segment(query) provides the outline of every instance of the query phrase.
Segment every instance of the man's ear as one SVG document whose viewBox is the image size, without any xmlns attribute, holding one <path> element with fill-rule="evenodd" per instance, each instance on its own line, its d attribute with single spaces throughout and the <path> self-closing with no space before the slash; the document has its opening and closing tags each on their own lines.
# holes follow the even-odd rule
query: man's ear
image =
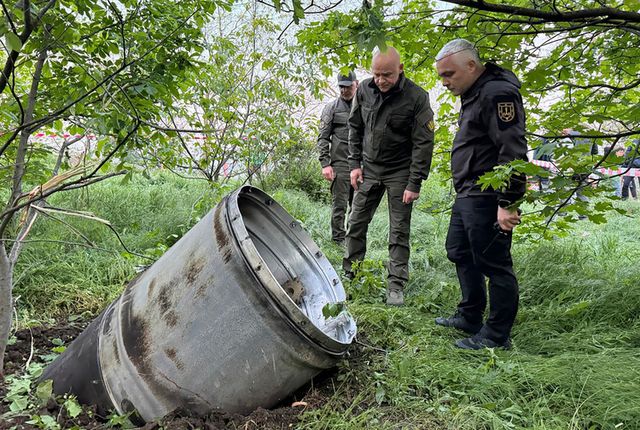
<svg viewBox="0 0 640 430">
<path fill-rule="evenodd" d="M 403 72 L 403 68 L 404 66 L 402 62 L 399 67 L 399 71 L 402 72 Z"/>
</svg>

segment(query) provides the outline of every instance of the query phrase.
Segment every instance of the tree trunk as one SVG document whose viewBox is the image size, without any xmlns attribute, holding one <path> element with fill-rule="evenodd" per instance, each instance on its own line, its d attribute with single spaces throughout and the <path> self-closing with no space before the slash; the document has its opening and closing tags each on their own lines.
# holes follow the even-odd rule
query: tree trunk
<svg viewBox="0 0 640 430">
<path fill-rule="evenodd" d="M 0 375 L 3 375 L 5 351 L 10 331 L 13 307 L 12 292 L 12 273 L 14 265 L 19 255 L 22 246 L 22 242 L 30 230 L 30 222 L 26 222 L 8 254 L 4 241 L 0 239 Z M 29 136 L 35 129 L 22 129 L 14 165 L 12 192 L 6 208 L 10 208 L 17 203 L 21 194 L 27 159 Z M 32 122 L 38 88 L 44 64 L 47 57 L 47 49 L 45 48 L 39 53 L 29 95 L 27 107 L 22 124 Z M 4 239 L 6 233 L 4 229 L 9 224 L 4 222 L 0 228 L 0 238 Z M 7 214 L 7 222 L 15 215 Z M 36 216 L 37 212 L 30 215 Z M 29 211 L 29 207 L 24 210 Z"/>
<path fill-rule="evenodd" d="M 12 266 L 4 246 L 0 244 L 0 380 L 2 380 L 4 365 L 4 357 L 10 331 L 11 327 L 12 310 L 13 306 L 12 291 Z"/>
</svg>

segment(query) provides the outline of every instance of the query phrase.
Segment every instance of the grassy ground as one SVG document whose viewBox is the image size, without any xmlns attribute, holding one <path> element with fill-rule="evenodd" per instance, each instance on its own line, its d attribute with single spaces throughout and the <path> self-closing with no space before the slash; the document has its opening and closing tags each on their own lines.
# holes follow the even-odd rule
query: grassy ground
<svg viewBox="0 0 640 430">
<path fill-rule="evenodd" d="M 460 295 L 453 265 L 447 261 L 443 248 L 449 216 L 414 212 L 412 228 L 411 280 L 407 288 L 408 307 L 390 310 L 381 304 L 384 291 L 383 263 L 386 258 L 387 214 L 382 210 L 374 219 L 369 234 L 369 257 L 363 277 L 347 287 L 354 299 L 350 306 L 368 343 L 383 350 L 372 349 L 366 360 L 346 360 L 341 367 L 345 383 L 337 392 L 334 402 L 308 416 L 307 429 L 376 427 L 381 428 L 408 428 L 505 429 L 516 428 L 559 429 L 640 428 L 640 317 L 640 292 L 639 203 L 619 203 L 628 210 L 628 216 L 613 215 L 605 226 L 581 222 L 572 237 L 537 244 L 523 243 L 514 245 L 514 258 L 521 289 L 521 307 L 513 334 L 514 348 L 510 351 L 485 351 L 474 353 L 457 350 L 451 343 L 461 334 L 433 325 L 433 317 L 452 313 Z M 308 201 L 304 195 L 280 192 L 277 197 L 304 223 L 338 268 L 342 252 L 328 240 L 326 223 L 330 210 Z M 354 387 L 359 387 L 357 396 L 348 395 Z"/>
<path fill-rule="evenodd" d="M 453 312 L 459 293 L 453 265 L 447 261 L 443 247 L 449 214 L 414 211 L 412 230 L 411 281 L 407 288 L 407 307 L 392 310 L 382 305 L 387 239 L 386 207 L 381 207 L 370 228 L 369 252 L 358 279 L 346 286 L 352 298 L 348 308 L 358 320 L 362 352 L 340 362 L 334 393 L 324 407 L 305 413 L 301 429 L 421 428 L 486 429 L 640 429 L 640 317 L 640 247 L 640 203 L 619 203 L 628 210 L 628 216 L 613 214 L 607 224 L 598 226 L 581 222 L 572 236 L 540 244 L 522 243 L 514 245 L 515 268 L 521 285 L 521 307 L 513 334 L 514 348 L 509 351 L 466 352 L 455 349 L 452 343 L 460 334 L 433 325 L 433 317 Z M 29 243 L 17 268 L 17 293 L 21 325 L 97 311 L 115 297 L 144 260 L 124 253 L 113 233 L 98 223 L 72 221 L 94 244 L 111 251 L 92 250 L 63 243 L 83 241 L 52 219 L 40 223 L 31 239 L 58 241 Z M 160 176 L 152 181 L 140 178 L 129 184 L 101 184 L 87 193 L 60 195 L 53 205 L 93 211 L 98 216 L 110 220 L 130 250 L 151 255 L 161 253 L 189 228 L 226 190 L 210 189 L 202 183 Z M 329 240 L 329 206 L 310 200 L 305 193 L 279 190 L 271 192 L 306 228 L 338 269 L 342 251 Z M 434 184 L 423 191 L 424 207 L 439 207 L 446 199 L 447 189 Z"/>
</svg>

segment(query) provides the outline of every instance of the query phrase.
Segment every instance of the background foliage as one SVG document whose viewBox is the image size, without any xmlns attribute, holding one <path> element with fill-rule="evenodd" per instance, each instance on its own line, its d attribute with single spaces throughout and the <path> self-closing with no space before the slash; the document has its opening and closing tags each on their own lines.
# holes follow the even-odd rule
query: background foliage
<svg viewBox="0 0 640 430">
<path fill-rule="evenodd" d="M 527 116 L 528 141 L 532 149 L 540 145 L 540 137 L 561 138 L 562 129 L 570 128 L 595 140 L 601 150 L 597 157 L 579 147 L 558 149 L 554 155 L 557 171 L 547 193 L 532 191 L 527 196 L 532 237 L 552 237 L 558 234 L 566 234 L 578 216 L 589 216 L 593 222 L 604 222 L 612 209 L 611 205 L 600 200 L 598 206 L 572 198 L 578 189 L 591 196 L 609 192 L 602 188 L 591 188 L 603 180 L 596 175 L 580 182 L 573 179 L 575 173 L 592 173 L 599 167 L 617 168 L 623 160 L 604 153 L 604 147 L 627 146 L 640 135 L 640 72 L 636 64 L 640 51 L 640 6 L 635 0 L 616 5 L 598 1 L 563 2 L 549 1 L 515 1 L 495 3 L 469 0 L 445 1 L 405 1 L 401 3 L 374 1 L 354 6 L 352 10 L 333 11 L 321 19 L 313 21 L 298 33 L 298 39 L 328 75 L 333 64 L 369 68 L 372 47 L 379 45 L 391 44 L 400 51 L 407 76 L 430 91 L 432 103 L 436 105 L 436 153 L 433 170 L 449 173 L 449 151 L 455 129 L 458 107 L 453 96 L 439 88 L 433 59 L 445 43 L 455 38 L 466 38 L 475 43 L 483 59 L 513 70 L 521 81 Z M 550 176 L 543 168 L 527 164 L 516 164 L 513 168 L 529 175 Z M 487 175 L 486 183 L 501 184 L 508 177 L 504 172 Z M 573 215 L 559 222 L 550 222 L 561 209 Z"/>
<path fill-rule="evenodd" d="M 575 236 L 539 244 L 520 243 L 514 246 L 515 267 L 521 287 L 521 307 L 513 333 L 514 350 L 471 353 L 455 349 L 452 342 L 462 334 L 433 325 L 433 317 L 451 312 L 457 302 L 459 292 L 453 263 L 448 262 L 443 251 L 449 214 L 415 211 L 412 229 L 411 279 L 407 289 L 407 307 L 392 310 L 383 305 L 388 219 L 384 203 L 370 228 L 368 255 L 355 281 L 345 285 L 351 297 L 349 309 L 357 319 L 360 333 L 357 348 L 339 366 L 336 385 L 327 392 L 328 400 L 322 408 L 309 410 L 299 428 L 317 429 L 408 428 L 440 429 L 591 428 L 635 428 L 640 419 L 640 398 L 635 384 L 639 375 L 640 322 L 636 310 L 640 304 L 638 259 L 640 252 L 632 239 L 640 233 L 638 202 L 615 203 L 626 215 L 614 215 L 604 227 L 581 221 Z M 87 236 L 107 250 L 66 247 L 40 241 L 61 238 L 58 224 L 43 221 L 26 246 L 16 281 L 20 327 L 35 325 L 69 315 L 95 314 L 118 294 L 144 260 L 126 255 L 112 234 L 99 226 L 85 225 Z M 114 183 L 99 184 L 88 196 L 59 195 L 70 205 L 81 204 L 112 219 L 130 250 L 148 253 L 167 246 L 205 214 L 220 197 L 202 182 L 153 175 L 151 179 L 138 178 L 124 186 Z M 343 251 L 330 240 L 329 223 L 330 205 L 319 203 L 303 192 L 280 188 L 267 190 L 297 218 L 338 268 Z M 447 197 L 448 189 L 431 182 L 431 194 Z"/>
<path fill-rule="evenodd" d="M 267 189 L 300 220 L 338 268 L 343 253 L 329 238 L 328 184 L 320 176 L 314 147 L 317 102 L 325 85 L 323 76 L 333 76 L 337 68 L 369 68 L 371 48 L 391 44 L 400 49 L 408 76 L 429 90 L 437 114 L 436 157 L 414 218 L 410 282 L 405 309 L 387 309 L 381 305 L 387 244 L 386 208 L 382 207 L 370 229 L 367 257 L 353 283 L 346 285 L 361 332 L 358 354 L 340 363 L 336 385 L 327 404 L 306 414 L 301 428 L 522 428 L 635 428 L 640 420 L 638 391 L 640 331 L 638 319 L 638 204 L 618 202 L 599 177 L 577 184 L 571 175 L 619 165 L 622 159 L 601 152 L 605 145 L 627 145 L 640 134 L 640 29 L 639 2 L 517 0 L 497 3 L 470 0 L 330 2 L 274 1 L 245 2 L 156 0 L 107 2 L 51 0 L 2 3 L 0 74 L 0 196 L 6 202 L 0 215 L 0 292 L 1 318 L 12 318 L 11 305 L 17 303 L 14 329 L 65 319 L 90 318 L 114 298 L 134 275 L 174 243 L 231 188 L 250 181 Z M 457 114 L 456 99 L 439 89 L 432 59 L 444 43 L 458 36 L 475 41 L 483 57 L 513 70 L 522 79 L 531 147 L 542 134 L 552 139 L 568 126 L 600 142 L 600 155 L 593 156 L 580 148 L 558 148 L 554 155 L 558 171 L 548 192 L 531 191 L 523 205 L 526 213 L 514 254 L 522 290 L 522 306 L 514 333 L 515 350 L 467 353 L 453 349 L 454 333 L 433 326 L 432 317 L 451 312 L 459 296 L 454 270 L 442 251 L 452 193 L 448 163 Z M 528 163 L 514 164 L 488 175 L 484 180 L 499 187 L 513 168 L 535 176 L 549 174 Z M 12 393 L 26 399 L 33 368 L 11 381 Z M 72 133 L 52 143 L 33 138 L 36 132 Z M 568 201 L 579 188 L 590 201 Z M 42 215 L 38 208 L 58 211 L 56 217 Z M 578 221 L 577 214 L 586 216 L 600 225 Z M 41 428 L 52 420 L 40 417 Z M 120 180 L 98 183 L 118 175 Z"/>
</svg>

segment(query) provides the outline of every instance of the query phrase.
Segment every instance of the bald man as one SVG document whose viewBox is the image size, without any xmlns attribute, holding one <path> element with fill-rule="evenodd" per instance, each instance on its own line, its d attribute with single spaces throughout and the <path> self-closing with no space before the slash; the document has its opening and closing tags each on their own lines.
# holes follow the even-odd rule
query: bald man
<svg viewBox="0 0 640 430">
<path fill-rule="evenodd" d="M 408 279 L 409 243 L 412 203 L 419 198 L 421 184 L 428 176 L 432 155 L 434 122 L 427 92 L 405 77 L 399 54 L 393 47 L 383 52 L 374 51 L 372 62 L 372 78 L 364 80 L 357 90 L 349 120 L 349 162 L 351 183 L 356 191 L 346 236 L 345 253 L 343 268 L 347 277 L 353 278 L 353 263 L 364 258 L 366 251 L 366 238 L 368 226 L 386 191 L 389 211 L 389 255 L 386 304 L 394 306 L 404 305 L 404 288 Z"/>
<path fill-rule="evenodd" d="M 461 330 L 472 336 L 456 341 L 456 346 L 466 349 L 510 347 L 510 334 L 518 308 L 518 284 L 512 267 L 511 248 L 511 231 L 521 221 L 516 207 L 526 190 L 526 176 L 514 173 L 504 188 L 480 188 L 478 178 L 495 167 L 516 160 L 527 160 L 527 146 L 525 138 L 525 115 L 521 96 L 519 92 L 520 83 L 513 73 L 492 63 L 482 64 L 473 44 L 463 39 L 456 39 L 446 44 L 436 56 L 436 68 L 444 86 L 462 100 L 458 123 L 459 127 L 453 142 L 451 154 L 451 167 L 456 198 L 452 211 L 446 245 L 448 258 L 455 263 L 462 294 L 462 298 L 453 316 L 436 318 L 436 324 Z M 483 315 L 487 304 L 485 276 L 489 279 L 489 315 L 483 323 Z"/>
</svg>

